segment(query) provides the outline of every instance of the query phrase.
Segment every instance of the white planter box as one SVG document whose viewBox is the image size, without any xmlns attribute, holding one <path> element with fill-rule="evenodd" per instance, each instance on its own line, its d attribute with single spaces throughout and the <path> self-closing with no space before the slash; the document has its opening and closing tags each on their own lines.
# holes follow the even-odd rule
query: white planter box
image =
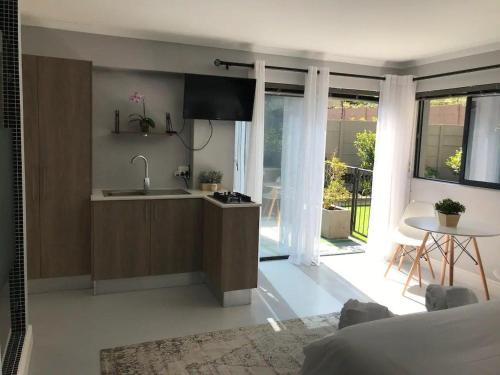
<svg viewBox="0 0 500 375">
<path fill-rule="evenodd" d="M 340 207 L 336 206 L 336 210 L 330 210 L 322 209 L 322 218 L 321 233 L 322 237 L 329 239 L 344 239 L 350 237 L 350 224 L 351 214 L 350 210 Z"/>
</svg>

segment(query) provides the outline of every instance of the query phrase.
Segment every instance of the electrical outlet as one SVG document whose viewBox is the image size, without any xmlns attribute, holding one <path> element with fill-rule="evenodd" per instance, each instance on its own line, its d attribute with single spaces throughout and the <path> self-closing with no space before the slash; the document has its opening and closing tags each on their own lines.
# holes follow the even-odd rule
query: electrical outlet
<svg viewBox="0 0 500 375">
<path fill-rule="evenodd" d="M 180 177 L 189 177 L 189 170 L 190 170 L 189 166 L 182 165 L 184 166 L 178 166 L 177 170 L 174 173 L 175 176 Z"/>
</svg>

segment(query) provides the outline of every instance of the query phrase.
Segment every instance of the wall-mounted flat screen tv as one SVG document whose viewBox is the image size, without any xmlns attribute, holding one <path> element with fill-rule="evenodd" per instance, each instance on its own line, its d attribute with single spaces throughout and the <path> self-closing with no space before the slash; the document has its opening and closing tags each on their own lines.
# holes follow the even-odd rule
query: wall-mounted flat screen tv
<svg viewBox="0 0 500 375">
<path fill-rule="evenodd" d="M 226 120 L 233 121 L 251 121 L 252 119 L 256 80 L 252 79 L 190 74 L 185 74 L 183 118 L 190 119 Z"/>
</svg>

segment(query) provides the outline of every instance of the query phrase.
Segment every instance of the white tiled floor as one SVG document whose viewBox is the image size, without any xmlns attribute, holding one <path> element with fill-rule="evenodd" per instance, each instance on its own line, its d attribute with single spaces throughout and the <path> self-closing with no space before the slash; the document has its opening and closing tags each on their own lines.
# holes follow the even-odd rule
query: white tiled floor
<svg viewBox="0 0 500 375">
<path fill-rule="evenodd" d="M 384 264 L 373 261 L 365 254 L 324 257 L 321 267 L 297 267 L 284 260 L 260 263 L 259 288 L 254 291 L 252 305 L 232 308 L 221 308 L 204 285 L 94 296 L 88 290 L 59 292 L 29 296 L 29 315 L 34 334 L 34 343 L 30 375 L 99 374 L 99 349 L 222 329 L 265 323 L 270 319 L 281 320 L 340 311 L 343 304 L 351 297 L 364 301 L 372 300 L 386 305 L 394 312 L 398 314 L 423 311 L 422 297 L 411 293 L 420 291 L 413 286 L 407 298 L 401 295 L 403 276 L 394 270 L 386 281 L 383 277 Z"/>
</svg>

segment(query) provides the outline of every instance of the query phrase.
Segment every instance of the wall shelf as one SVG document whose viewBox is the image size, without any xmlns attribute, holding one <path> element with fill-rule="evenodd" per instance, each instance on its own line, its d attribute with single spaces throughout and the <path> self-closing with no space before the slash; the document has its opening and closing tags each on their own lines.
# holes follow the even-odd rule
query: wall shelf
<svg viewBox="0 0 500 375">
<path fill-rule="evenodd" d="M 138 131 L 121 131 L 119 132 L 111 131 L 111 134 L 118 135 L 138 135 L 146 137 L 149 136 L 171 136 L 177 134 L 177 132 L 173 131 L 162 133 L 155 132 L 145 133 Z"/>
</svg>

